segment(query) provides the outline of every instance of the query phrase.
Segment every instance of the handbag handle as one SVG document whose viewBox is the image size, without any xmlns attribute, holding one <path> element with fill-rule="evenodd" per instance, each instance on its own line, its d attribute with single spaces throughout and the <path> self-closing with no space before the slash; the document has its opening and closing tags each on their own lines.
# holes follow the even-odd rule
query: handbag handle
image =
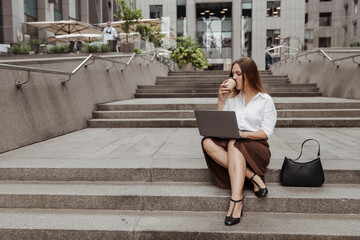
<svg viewBox="0 0 360 240">
<path fill-rule="evenodd" d="M 303 147 L 306 142 L 312 140 L 317 142 L 318 144 L 318 152 L 317 157 L 320 157 L 320 144 L 317 140 L 313 139 L 309 139 L 305 140 L 302 144 L 301 148 L 301 152 L 298 158 L 297 157 L 294 161 L 298 160 L 302 155 Z"/>
</svg>

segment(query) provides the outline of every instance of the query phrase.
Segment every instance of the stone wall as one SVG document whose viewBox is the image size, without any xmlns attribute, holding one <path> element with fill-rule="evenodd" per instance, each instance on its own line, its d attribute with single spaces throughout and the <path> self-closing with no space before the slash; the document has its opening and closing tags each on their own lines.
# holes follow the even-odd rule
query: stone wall
<svg viewBox="0 0 360 240">
<path fill-rule="evenodd" d="M 273 64 L 270 69 L 275 75 L 280 75 L 285 74 L 289 76 L 291 83 L 316 83 L 323 95 L 327 97 L 332 97 L 356 99 L 360 99 L 360 65 L 354 63 L 352 58 L 335 62 L 335 64 L 327 60 L 322 54 L 316 53 L 308 55 L 305 59 L 305 56 L 298 57 L 298 59 L 293 58 L 291 59 Z M 360 54 L 360 51 L 354 50 L 334 50 L 325 50 L 331 59 L 335 59 L 353 55 Z M 360 56 L 354 59 L 355 61 L 360 63 Z"/>
<path fill-rule="evenodd" d="M 28 72 L 19 71 L 0 69 L 0 117 L 0 153 L 82 129 L 87 128 L 87 120 L 92 119 L 92 113 L 95 109 L 96 104 L 132 98 L 138 84 L 147 85 L 155 84 L 156 76 L 167 76 L 167 66 L 154 61 L 148 65 L 143 64 L 143 59 L 137 58 L 122 72 L 123 65 L 116 64 L 108 73 L 105 67 L 110 67 L 112 63 L 101 60 L 97 60 L 86 68 L 82 68 L 63 86 L 60 81 L 68 76 L 30 72 L 30 82 L 17 89 L 14 83 L 18 80 L 27 81 Z M 86 57 L 72 57 L 68 58 L 44 59 L 10 60 L 11 64 L 17 64 L 48 69 L 53 69 L 70 72 L 83 61 Z M 123 58 L 117 57 L 116 60 L 127 62 L 129 57 Z"/>
</svg>

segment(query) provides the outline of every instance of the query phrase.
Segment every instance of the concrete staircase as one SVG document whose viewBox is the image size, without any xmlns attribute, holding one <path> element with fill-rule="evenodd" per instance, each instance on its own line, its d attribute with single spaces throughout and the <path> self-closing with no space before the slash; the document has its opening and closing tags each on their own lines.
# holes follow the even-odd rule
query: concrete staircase
<svg viewBox="0 0 360 240">
<path fill-rule="evenodd" d="M 154 92 L 163 98 L 143 98 L 142 94 L 135 99 L 97 105 L 93 120 L 88 121 L 90 128 L 9 152 L 0 155 L 0 239 L 184 239 L 254 239 L 307 240 L 318 239 L 331 240 L 360 238 L 360 153 L 359 128 L 328 128 L 326 127 L 360 127 L 360 101 L 319 97 L 274 97 L 279 119 L 274 136 L 270 141 L 272 159 L 266 173 L 266 183 L 270 194 L 264 199 L 259 199 L 249 190 L 245 191 L 244 214 L 240 224 L 232 227 L 224 226 L 224 220 L 229 201 L 230 192 L 219 188 L 214 185 L 203 158 L 200 145 L 201 138 L 196 128 L 182 128 L 196 126 L 193 114 L 193 109 L 216 108 L 216 98 L 199 97 L 195 98 L 176 98 Z M 322 159 L 326 180 L 325 185 L 319 188 L 302 188 L 282 187 L 279 182 L 279 173 L 284 156 L 295 157 L 298 153 L 301 141 L 309 136 L 318 139 L 322 145 Z M 314 92 L 319 95 L 314 85 L 292 85 L 285 79 L 269 80 L 268 88 L 303 89 L 304 93 Z M 215 85 L 210 85 L 209 89 L 215 89 L 224 78 L 223 72 L 213 72 Z M 139 89 L 168 89 L 158 81 L 155 87 L 139 87 Z M 311 148 L 304 155 L 305 159 L 313 159 L 315 150 Z M 187 86 L 183 79 L 171 84 L 171 89 L 177 89 L 176 85 Z M 188 76 L 205 78 L 202 73 L 184 73 Z M 267 76 L 271 79 L 269 72 L 262 72 L 262 76 Z M 197 83 L 200 87 L 201 88 L 210 83 Z M 183 78 L 170 73 L 171 78 Z M 306 128 L 321 126 L 326 128 Z M 278 127 L 296 127 L 283 129 Z M 154 127 L 169 127 L 160 129 Z"/>
<path fill-rule="evenodd" d="M 217 188 L 212 182 L 199 148 L 200 138 L 196 129 L 130 129 L 86 129 L 54 139 L 0 155 L 0 239 L 250 239 L 358 239 L 360 235 L 359 223 L 360 219 L 360 166 L 356 161 L 326 160 L 330 157 L 327 151 L 323 152 L 326 183 L 322 188 L 300 188 L 282 187 L 279 183 L 279 166 L 282 160 L 277 157 L 290 150 L 292 156 L 296 154 L 282 141 L 300 133 L 295 129 L 277 132 L 275 139 L 270 143 L 274 156 L 266 174 L 267 186 L 270 192 L 266 199 L 259 199 L 249 190 L 245 191 L 245 212 L 240 224 L 232 227 L 224 226 L 224 219 L 229 201 L 229 191 Z M 327 129 L 321 129 L 312 135 L 319 140 L 325 149 L 328 145 L 337 144 L 336 140 L 328 140 L 320 134 L 326 133 Z M 353 138 L 359 133 L 343 129 L 342 133 Z M 176 149 L 179 156 L 173 155 Z"/>
<path fill-rule="evenodd" d="M 169 98 L 198 97 L 218 97 L 218 90 L 220 83 L 226 79 L 228 75 L 221 71 L 210 73 L 211 74 L 203 73 L 189 73 L 185 74 L 181 73 L 170 73 L 168 77 L 158 77 L 155 86 L 139 86 L 135 94 L 135 98 Z M 290 84 L 289 80 L 287 76 L 273 76 L 269 71 L 260 72 L 262 80 L 269 94 L 274 97 L 307 97 L 322 96 L 315 84 Z"/>
<path fill-rule="evenodd" d="M 105 128 L 132 127 L 197 127 L 193 109 L 216 109 L 216 99 L 219 85 L 227 76 L 221 71 L 215 71 L 212 73 L 169 73 L 169 77 L 158 77 L 155 86 L 138 86 L 138 90 L 135 94 L 136 99 L 102 104 L 98 104 L 97 111 L 93 112 L 93 119 L 88 122 L 89 127 Z M 268 71 L 262 71 L 261 76 L 267 91 L 273 96 L 278 112 L 278 119 L 276 127 L 360 127 L 360 104 L 356 101 L 338 99 L 320 98 L 321 94 L 315 84 L 291 84 L 287 76 L 274 76 Z"/>
</svg>

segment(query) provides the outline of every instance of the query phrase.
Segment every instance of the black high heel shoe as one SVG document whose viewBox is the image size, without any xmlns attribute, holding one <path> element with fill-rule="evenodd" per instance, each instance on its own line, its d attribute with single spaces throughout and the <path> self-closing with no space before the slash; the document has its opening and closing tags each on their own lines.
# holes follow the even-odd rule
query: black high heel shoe
<svg viewBox="0 0 360 240">
<path fill-rule="evenodd" d="M 231 214 L 229 215 L 231 216 L 226 216 L 225 221 L 225 225 L 229 226 L 237 224 L 240 222 L 240 218 L 242 217 L 243 213 L 244 204 L 241 209 L 241 213 L 239 218 L 233 218 L 233 214 L 235 207 L 236 203 L 241 202 L 245 197 L 244 195 L 243 198 L 239 200 L 234 200 L 230 198 L 231 201 L 234 202 L 234 203 Z"/>
<path fill-rule="evenodd" d="M 258 191 L 254 191 L 255 195 L 258 197 L 266 197 L 267 193 L 268 195 L 268 190 L 265 186 L 265 188 L 261 188 L 257 182 L 255 182 L 253 178 L 257 175 L 255 172 L 254 174 L 249 180 L 254 183 L 256 184 L 259 189 Z"/>
</svg>

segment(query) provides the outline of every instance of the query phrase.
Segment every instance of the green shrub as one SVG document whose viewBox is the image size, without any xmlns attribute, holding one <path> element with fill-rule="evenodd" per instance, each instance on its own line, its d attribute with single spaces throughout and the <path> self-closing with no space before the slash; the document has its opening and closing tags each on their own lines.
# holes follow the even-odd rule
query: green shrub
<svg viewBox="0 0 360 240">
<path fill-rule="evenodd" d="M 27 44 L 17 43 L 15 43 L 10 49 L 10 53 L 15 54 L 29 54 L 29 53 L 31 50 L 31 46 Z"/>
<path fill-rule="evenodd" d="M 86 53 L 95 53 L 99 51 L 99 49 L 98 45 L 91 45 L 88 43 L 84 43 L 83 47 L 83 51 Z"/>
<path fill-rule="evenodd" d="M 41 44 L 42 43 L 42 39 L 34 39 L 30 41 L 32 42 L 30 43 L 35 44 Z"/>
<path fill-rule="evenodd" d="M 109 52 L 110 50 L 110 48 L 108 44 L 101 44 L 101 52 Z"/>
<path fill-rule="evenodd" d="M 134 52 L 137 54 L 141 54 L 142 53 L 141 50 L 140 50 L 136 48 L 134 48 Z"/>
<path fill-rule="evenodd" d="M 52 53 L 68 53 L 70 52 L 69 48 L 69 44 L 56 45 L 56 44 L 52 46 L 51 45 L 49 52 Z"/>
</svg>

